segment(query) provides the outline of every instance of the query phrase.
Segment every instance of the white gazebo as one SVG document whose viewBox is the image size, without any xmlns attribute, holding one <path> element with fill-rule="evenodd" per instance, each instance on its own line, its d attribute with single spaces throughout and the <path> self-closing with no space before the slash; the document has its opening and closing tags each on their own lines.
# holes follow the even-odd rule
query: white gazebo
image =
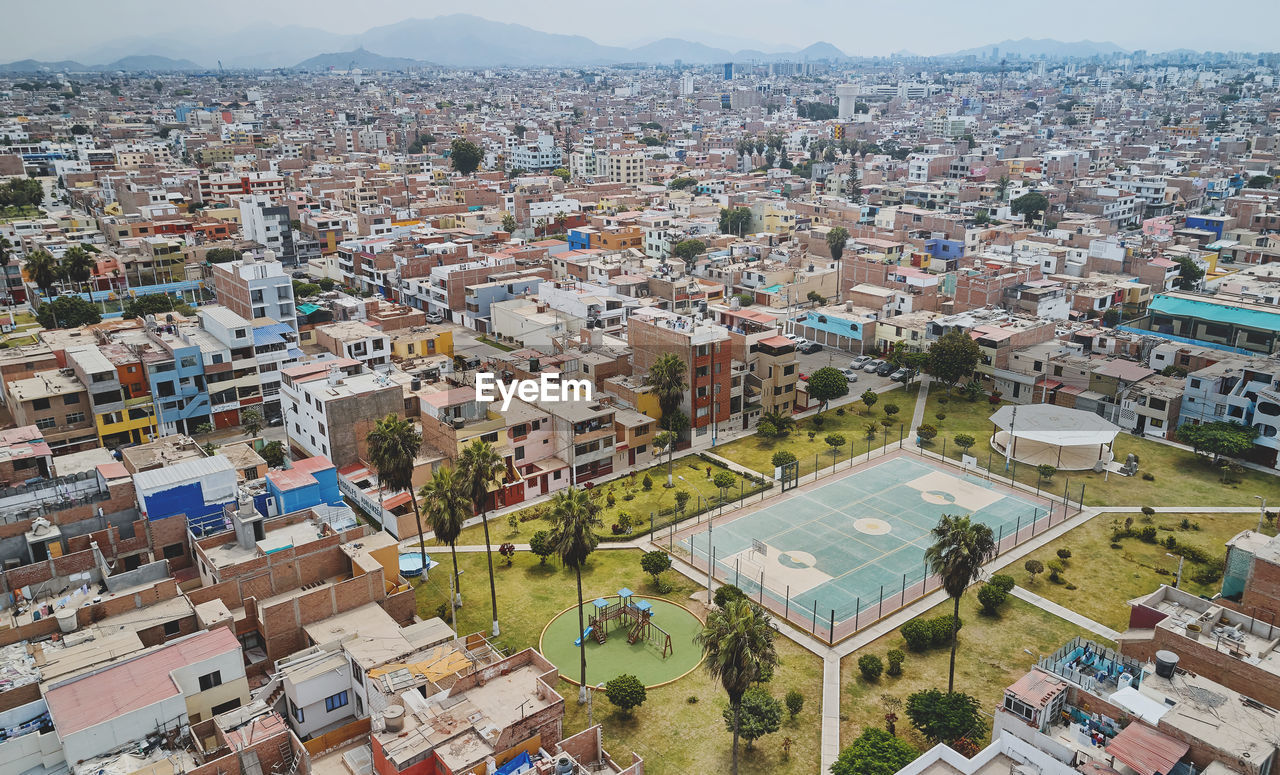
<svg viewBox="0 0 1280 775">
<path fill-rule="evenodd" d="M 1049 464 L 1061 470 L 1077 470 L 1092 469 L 1099 464 L 1108 465 L 1113 459 L 1112 444 L 1120 428 L 1094 413 L 1050 404 L 1005 405 L 990 417 L 994 426 L 991 444 L 1000 455 L 1034 466 Z"/>
</svg>

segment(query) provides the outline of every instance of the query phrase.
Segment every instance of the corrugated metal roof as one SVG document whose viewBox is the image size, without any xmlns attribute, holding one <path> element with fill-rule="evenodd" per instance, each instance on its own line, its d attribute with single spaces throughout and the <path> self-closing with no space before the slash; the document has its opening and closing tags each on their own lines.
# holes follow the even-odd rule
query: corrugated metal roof
<svg viewBox="0 0 1280 775">
<path fill-rule="evenodd" d="M 146 495 L 198 481 L 207 481 L 226 478 L 225 474 L 230 474 L 234 491 L 235 470 L 230 460 L 225 455 L 215 455 L 211 457 L 188 460 L 171 465 L 134 474 L 134 487 L 140 496 Z M 206 497 L 211 494 L 206 490 Z"/>
</svg>

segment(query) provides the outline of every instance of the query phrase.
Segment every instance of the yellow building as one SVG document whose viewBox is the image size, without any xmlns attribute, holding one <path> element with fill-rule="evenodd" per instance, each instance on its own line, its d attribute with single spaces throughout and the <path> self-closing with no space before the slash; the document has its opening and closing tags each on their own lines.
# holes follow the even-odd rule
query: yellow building
<svg viewBox="0 0 1280 775">
<path fill-rule="evenodd" d="M 156 424 L 153 401 L 150 394 L 125 400 L 125 408 L 121 411 L 109 412 L 95 416 L 95 424 L 100 443 L 104 448 L 120 443 L 121 434 L 127 434 L 132 443 L 144 443 L 156 438 Z M 108 437 L 114 437 L 108 442 Z"/>
<path fill-rule="evenodd" d="M 391 343 L 391 356 L 402 360 L 440 355 L 453 357 L 452 331 L 448 329 L 429 327 L 412 327 L 388 333 Z"/>
</svg>

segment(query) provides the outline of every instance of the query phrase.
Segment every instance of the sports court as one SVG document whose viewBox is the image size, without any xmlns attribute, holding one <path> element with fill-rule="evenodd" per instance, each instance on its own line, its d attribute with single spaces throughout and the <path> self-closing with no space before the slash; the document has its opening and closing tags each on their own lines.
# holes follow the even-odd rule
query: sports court
<svg viewBox="0 0 1280 775">
<path fill-rule="evenodd" d="M 738 585 L 756 599 L 763 573 L 765 603 L 782 604 L 794 622 L 813 616 L 826 624 L 834 608 L 837 624 L 869 609 L 877 616 L 863 618 L 863 625 L 878 617 L 878 606 L 886 613 L 921 595 L 926 574 L 924 551 L 931 542 L 930 533 L 943 513 L 968 514 L 990 527 L 1005 549 L 1032 535 L 1032 522 L 1048 518 L 1048 503 L 953 468 L 947 468 L 905 453 L 897 453 L 864 465 L 838 477 L 791 491 L 753 512 L 684 537 L 681 542 L 703 568 L 708 553 L 714 552 L 717 579 Z"/>
</svg>

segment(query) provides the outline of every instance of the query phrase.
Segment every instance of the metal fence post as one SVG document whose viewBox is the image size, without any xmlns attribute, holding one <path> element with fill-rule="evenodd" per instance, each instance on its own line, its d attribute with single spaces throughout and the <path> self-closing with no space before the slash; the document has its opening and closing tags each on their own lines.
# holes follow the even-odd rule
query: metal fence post
<svg viewBox="0 0 1280 775">
<path fill-rule="evenodd" d="M 740 587 L 740 558 L 735 558 L 735 569 L 734 586 Z"/>
<path fill-rule="evenodd" d="M 1020 515 L 1018 515 L 1015 530 L 1014 539 L 1014 543 L 1015 547 L 1019 542 L 1020 526 Z"/>
<path fill-rule="evenodd" d="M 835 612 L 834 609 L 831 609 L 830 616 L 829 639 L 829 645 L 833 645 L 834 641 L 834 616 Z"/>
<path fill-rule="evenodd" d="M 1003 535 L 1003 524 L 1001 524 L 999 530 L 999 536 L 997 541 L 996 548 L 998 554 L 1001 550 L 1001 546 Z"/>
<path fill-rule="evenodd" d="M 655 513 L 651 510 L 650 519 L 651 524 L 650 537 L 650 541 L 652 544 L 654 537 Z"/>
<path fill-rule="evenodd" d="M 1080 495 L 1078 513 L 1083 510 L 1083 501 L 1086 484 L 1081 484 L 1081 493 Z"/>
<path fill-rule="evenodd" d="M 789 619 L 789 583 L 786 587 L 784 609 L 784 620 Z"/>
<path fill-rule="evenodd" d="M 855 620 L 854 631 L 856 632 L 859 628 L 860 609 L 861 609 L 860 601 L 860 597 L 858 597 L 855 604 Z"/>
<path fill-rule="evenodd" d="M 763 605 L 764 576 L 764 571 L 762 569 L 760 577 L 758 596 L 758 602 Z"/>
<path fill-rule="evenodd" d="M 880 587 L 880 595 L 879 599 L 878 608 L 877 619 L 882 618 L 882 616 L 884 589 L 883 583 Z"/>
<path fill-rule="evenodd" d="M 812 615 L 812 619 L 813 623 L 811 629 L 812 634 L 816 635 L 816 598 L 813 603 Z"/>
<path fill-rule="evenodd" d="M 904 572 L 902 582 L 902 590 L 900 596 L 900 608 L 905 606 L 905 595 L 906 579 L 906 575 Z"/>
<path fill-rule="evenodd" d="M 905 426 L 900 423 L 900 428 L 899 449 L 901 450 L 903 445 L 904 435 L 904 430 Z"/>
</svg>

